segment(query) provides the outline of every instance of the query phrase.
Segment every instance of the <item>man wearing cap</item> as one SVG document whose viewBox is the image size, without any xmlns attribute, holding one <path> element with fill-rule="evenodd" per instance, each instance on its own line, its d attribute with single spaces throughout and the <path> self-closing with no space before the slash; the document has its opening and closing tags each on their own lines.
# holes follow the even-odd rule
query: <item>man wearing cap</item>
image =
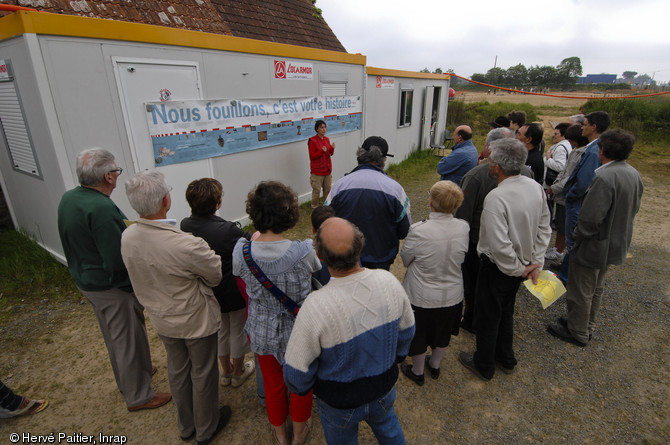
<svg viewBox="0 0 670 445">
<path fill-rule="evenodd" d="M 472 141 L 472 131 L 470 127 L 466 125 L 461 125 L 455 129 L 454 136 L 454 142 L 455 144 L 451 153 L 441 159 L 437 167 L 437 171 L 441 176 L 441 180 L 450 180 L 458 184 L 466 173 L 478 164 L 478 152 Z"/>
<path fill-rule="evenodd" d="M 388 143 L 380 136 L 369 136 L 356 153 L 358 165 L 352 172 L 335 182 L 324 205 L 330 205 L 335 209 L 336 215 L 355 224 L 365 236 L 366 242 L 361 255 L 361 263 L 363 267 L 389 269 L 399 251 L 399 240 L 405 238 L 411 224 L 410 206 L 409 199 L 401 185 L 384 173 L 383 169 L 388 155 Z"/>
</svg>

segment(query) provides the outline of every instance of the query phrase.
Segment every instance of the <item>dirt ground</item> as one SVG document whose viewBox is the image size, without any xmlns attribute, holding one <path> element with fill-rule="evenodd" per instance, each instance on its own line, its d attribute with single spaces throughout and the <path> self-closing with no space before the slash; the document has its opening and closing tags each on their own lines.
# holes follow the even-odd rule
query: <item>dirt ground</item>
<svg viewBox="0 0 670 445">
<path fill-rule="evenodd" d="M 396 410 L 409 444 L 478 443 L 644 443 L 661 444 L 670 443 L 670 292 L 667 268 L 670 263 L 670 214 L 667 197 L 670 193 L 670 181 L 666 176 L 643 174 L 645 189 L 641 210 L 636 219 L 634 241 L 626 264 L 611 269 L 608 275 L 598 331 L 585 349 L 555 340 L 544 329 L 565 311 L 564 297 L 546 310 L 526 290 L 520 290 L 516 303 L 515 348 L 519 364 L 513 375 L 497 373 L 491 382 L 481 382 L 457 362 L 459 351 L 474 351 L 474 336 L 465 332 L 454 338 L 441 365 L 442 373 L 438 381 L 429 380 L 420 388 L 401 375 L 396 386 L 398 394 Z M 42 436 L 63 433 L 73 442 L 82 443 L 86 435 L 101 443 L 99 435 L 116 435 L 132 444 L 180 444 L 174 402 L 158 410 L 129 413 L 117 389 L 97 322 L 88 302 L 51 306 L 46 303 L 34 313 L 26 313 L 1 331 L 2 371 L 0 379 L 24 395 L 49 399 L 50 407 L 36 416 L 0 421 L 0 443 L 13 443 L 11 433 L 19 433 L 19 443 L 27 443 L 30 434 L 34 443 Z M 264 410 L 257 401 L 255 382 L 252 378 L 240 388 L 220 388 L 220 400 L 233 408 L 232 422 L 213 443 L 217 444 L 263 444 L 272 442 Z M 465 99 L 556 105 L 554 115 L 541 116 L 545 123 L 564 120 L 581 101 L 501 94 L 495 97 L 467 92 Z M 160 369 L 153 379 L 154 389 L 169 392 L 164 347 L 147 319 L 153 361 Z M 428 215 L 425 192 L 438 177 L 434 174 L 417 184 L 406 185 L 415 222 Z M 325 444 L 316 407 L 310 444 Z M 367 425 L 361 425 L 360 443 L 376 443 Z M 392 271 L 401 279 L 405 269 L 396 261 Z"/>
</svg>

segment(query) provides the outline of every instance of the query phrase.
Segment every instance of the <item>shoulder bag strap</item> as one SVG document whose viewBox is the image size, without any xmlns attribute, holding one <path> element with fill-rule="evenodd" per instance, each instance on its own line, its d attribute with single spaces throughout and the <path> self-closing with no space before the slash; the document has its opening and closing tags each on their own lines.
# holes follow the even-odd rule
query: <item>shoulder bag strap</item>
<svg viewBox="0 0 670 445">
<path fill-rule="evenodd" d="M 271 281 L 258 266 L 252 258 L 250 249 L 251 241 L 247 241 L 243 247 L 243 255 L 246 263 L 250 271 L 254 276 L 278 301 L 284 305 L 287 310 L 295 316 L 298 314 L 300 307 Z"/>
</svg>

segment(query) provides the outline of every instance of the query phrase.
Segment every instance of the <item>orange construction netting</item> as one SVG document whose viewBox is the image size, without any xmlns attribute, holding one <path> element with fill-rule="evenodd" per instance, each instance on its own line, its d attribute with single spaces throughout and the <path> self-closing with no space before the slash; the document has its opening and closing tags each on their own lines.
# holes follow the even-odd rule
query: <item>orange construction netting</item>
<svg viewBox="0 0 670 445">
<path fill-rule="evenodd" d="M 629 99 L 665 95 L 670 94 L 670 91 L 637 95 L 629 96 L 607 96 L 599 97 L 577 96 L 571 96 L 554 94 L 544 93 L 537 93 L 502 87 L 476 81 L 454 74 L 450 73 L 451 76 L 476 84 L 496 89 L 523 94 L 561 98 L 587 100 L 593 99 L 597 100 L 602 99 Z"/>
</svg>

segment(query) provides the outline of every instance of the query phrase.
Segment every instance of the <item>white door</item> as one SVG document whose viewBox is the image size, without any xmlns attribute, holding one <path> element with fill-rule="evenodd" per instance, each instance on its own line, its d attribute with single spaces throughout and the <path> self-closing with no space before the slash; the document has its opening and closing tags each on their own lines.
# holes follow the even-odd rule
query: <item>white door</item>
<svg viewBox="0 0 670 445">
<path fill-rule="evenodd" d="M 431 120 L 433 108 L 434 93 L 435 87 L 429 86 L 425 88 L 421 125 L 421 131 L 420 148 L 424 149 L 426 148 L 430 148 L 431 142 Z"/>
<path fill-rule="evenodd" d="M 154 159 L 153 148 L 147 122 L 147 113 L 145 103 L 163 100 L 190 100 L 202 98 L 197 63 L 138 59 L 114 58 L 116 78 L 128 134 L 135 172 L 129 172 L 129 176 L 141 170 L 156 168 L 166 175 L 167 181 L 172 188 L 172 207 L 168 216 L 179 221 L 190 214 L 190 209 L 184 197 L 187 185 L 194 179 L 212 176 L 212 165 L 209 159 L 156 167 Z"/>
</svg>

